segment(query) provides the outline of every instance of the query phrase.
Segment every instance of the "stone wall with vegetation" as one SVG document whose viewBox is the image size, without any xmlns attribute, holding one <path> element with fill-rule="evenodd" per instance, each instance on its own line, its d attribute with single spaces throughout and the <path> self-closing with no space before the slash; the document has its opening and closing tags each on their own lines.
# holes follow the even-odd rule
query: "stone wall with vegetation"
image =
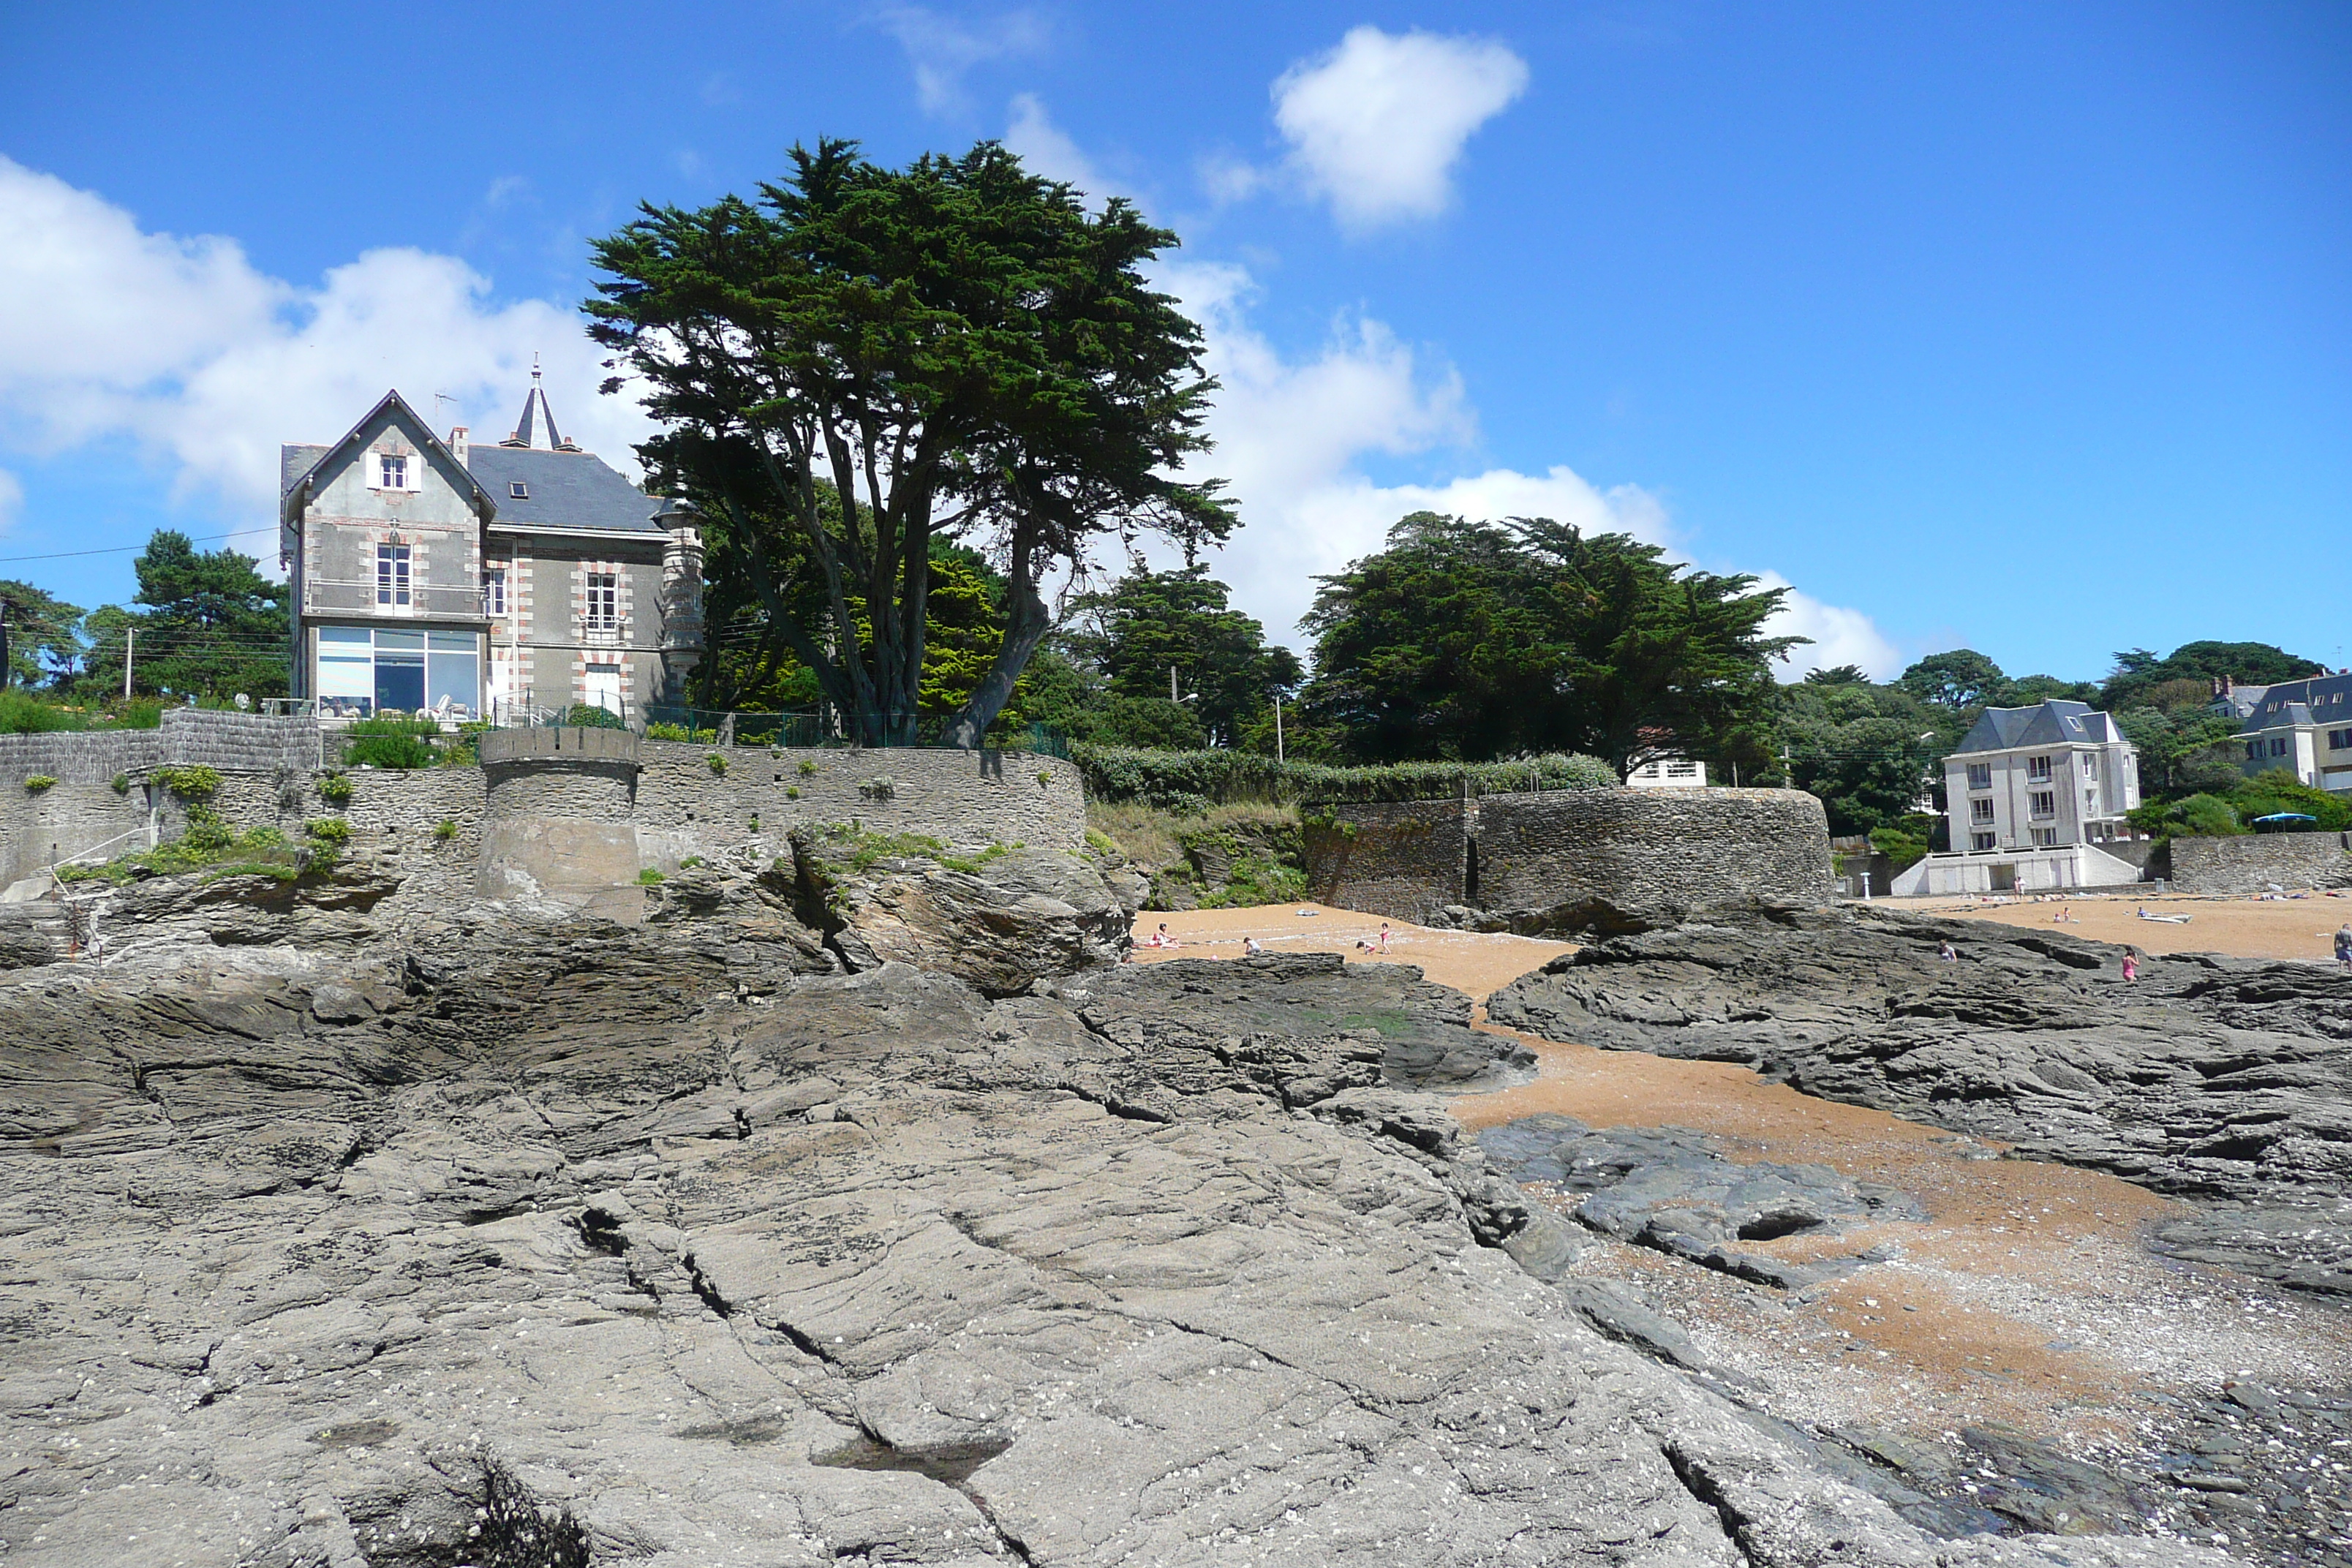
<svg viewBox="0 0 2352 1568">
<path fill-rule="evenodd" d="M 1470 917 L 1477 924 L 1525 931 L 1633 929 L 1671 923 L 1706 910 L 1769 904 L 1824 904 L 1832 896 L 1826 817 L 1818 798 L 1801 792 L 1769 790 L 1648 791 L 1620 789 L 1541 792 L 1400 804 L 1333 804 L 1309 809 L 1306 826 L 1310 893 L 1323 901 L 1393 918 L 1441 922 Z"/>
<path fill-rule="evenodd" d="M 2352 833 L 2314 831 L 2213 837 L 2175 837 L 2169 843 L 2171 885 L 2179 891 L 2213 895 L 2258 895 L 2275 886 L 2287 890 L 2352 888 Z"/>
</svg>

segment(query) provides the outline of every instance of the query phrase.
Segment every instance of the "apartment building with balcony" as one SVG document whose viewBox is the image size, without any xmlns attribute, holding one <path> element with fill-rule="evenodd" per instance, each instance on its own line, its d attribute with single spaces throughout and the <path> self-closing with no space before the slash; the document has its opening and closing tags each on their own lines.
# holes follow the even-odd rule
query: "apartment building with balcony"
<svg viewBox="0 0 2352 1568">
<path fill-rule="evenodd" d="M 394 390 L 335 444 L 281 448 L 281 552 L 293 590 L 292 691 L 331 721 L 390 712 L 429 713 L 448 720 L 587 703 L 631 718 L 646 703 L 677 699 L 701 650 L 701 548 L 696 515 L 679 504 L 659 502 L 559 432 L 537 371 L 514 430 L 499 443 L 474 445 L 463 426 L 440 439 Z"/>
<path fill-rule="evenodd" d="M 1945 762 L 1949 850 L 1916 863 L 1892 884 L 1896 895 L 2036 891 L 2122 884 L 2138 879 L 2137 866 L 2098 847 L 2132 837 L 2125 815 L 2140 804 L 2136 752 L 2111 716 L 2079 702 L 2051 700 L 2032 708 L 1988 709 Z"/>
</svg>

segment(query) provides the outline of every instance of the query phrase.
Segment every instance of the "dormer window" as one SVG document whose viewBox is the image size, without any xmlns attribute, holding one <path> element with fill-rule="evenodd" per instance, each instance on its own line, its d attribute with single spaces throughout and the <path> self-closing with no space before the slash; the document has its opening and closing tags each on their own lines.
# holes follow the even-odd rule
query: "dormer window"
<svg viewBox="0 0 2352 1568">
<path fill-rule="evenodd" d="M 379 454 L 378 459 L 380 469 L 380 488 L 386 489 L 405 490 L 408 487 L 408 458 L 404 456 Z"/>
<path fill-rule="evenodd" d="M 510 499 L 520 500 L 529 499 L 530 493 L 528 483 L 521 481 L 511 481 L 509 485 Z"/>
</svg>

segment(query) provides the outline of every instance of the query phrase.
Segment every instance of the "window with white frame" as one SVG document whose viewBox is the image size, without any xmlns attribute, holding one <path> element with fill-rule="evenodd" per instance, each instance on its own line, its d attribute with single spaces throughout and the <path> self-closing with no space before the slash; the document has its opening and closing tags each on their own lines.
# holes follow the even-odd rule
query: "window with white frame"
<svg viewBox="0 0 2352 1568">
<path fill-rule="evenodd" d="M 408 458 L 404 455 L 378 454 L 380 489 L 404 490 L 408 488 Z"/>
<path fill-rule="evenodd" d="M 377 546 L 377 603 L 380 606 L 408 607 L 412 605 L 412 547 L 406 544 L 387 543 Z"/>
<path fill-rule="evenodd" d="M 1967 766 L 1967 786 L 1971 790 L 1990 789 L 1992 782 L 1992 771 L 1990 763 L 1973 763 Z"/>
<path fill-rule="evenodd" d="M 2048 827 L 2036 827 L 2031 829 L 2032 842 L 2035 847 L 2054 847 L 2057 844 L 2057 829 Z"/>
<path fill-rule="evenodd" d="M 1997 848 L 1996 835 L 1991 832 L 1978 832 L 1971 835 L 1971 848 L 1978 852 L 1989 852 Z"/>
<path fill-rule="evenodd" d="M 2049 781 L 2053 776 L 2053 759 L 2046 755 L 2028 758 L 2027 763 L 2027 774 L 2029 781 L 2037 782 Z"/>
<path fill-rule="evenodd" d="M 2051 817 L 2055 816 L 2055 792 L 2032 792 L 2029 796 L 2030 813 L 2036 817 Z"/>
<path fill-rule="evenodd" d="M 2096 752 L 2084 752 L 2080 755 L 2081 771 L 2085 780 L 2096 780 L 2099 776 L 2098 757 Z"/>
<path fill-rule="evenodd" d="M 589 573 L 586 577 L 585 603 L 583 616 L 585 626 L 592 632 L 608 635 L 617 631 L 619 626 L 618 594 L 618 577 L 616 573 Z"/>
<path fill-rule="evenodd" d="M 2099 795 L 2095 787 L 2086 788 L 2085 795 L 2084 815 L 2086 818 L 2095 818 L 2099 814 Z"/>
<path fill-rule="evenodd" d="M 1988 824 L 1995 821 L 1995 802 L 1990 798 L 1978 798 L 1970 801 L 1971 822 L 1979 824 Z"/>
<path fill-rule="evenodd" d="M 494 618 L 503 617 L 507 613 L 507 595 L 506 567 L 502 566 L 485 566 L 482 576 L 482 595 L 485 616 Z"/>
</svg>

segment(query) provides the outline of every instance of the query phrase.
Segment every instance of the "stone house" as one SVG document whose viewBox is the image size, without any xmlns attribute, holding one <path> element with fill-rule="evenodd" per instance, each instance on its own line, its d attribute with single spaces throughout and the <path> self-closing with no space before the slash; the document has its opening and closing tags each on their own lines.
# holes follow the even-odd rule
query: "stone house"
<svg viewBox="0 0 2352 1568">
<path fill-rule="evenodd" d="M 2307 678 L 2259 689 L 2260 694 L 2246 714 L 2237 741 L 2242 746 L 2242 770 L 2248 776 L 2284 768 L 2305 784 L 2332 791 L 2352 791 L 2352 673 L 2340 671 L 2334 675 Z"/>
<path fill-rule="evenodd" d="M 1905 871 L 1892 885 L 1895 895 L 2035 891 L 2122 884 L 2139 879 L 2138 867 L 2096 847 L 2133 837 L 2125 815 L 2140 804 L 2136 752 L 2112 717 L 2078 701 L 2051 700 L 2026 709 L 1988 709 L 1945 762 L 1949 852 L 1929 856 Z"/>
<path fill-rule="evenodd" d="M 701 549 L 697 515 L 682 502 L 660 502 L 560 433 L 536 369 L 518 423 L 502 442 L 475 445 L 463 426 L 441 438 L 392 390 L 337 443 L 281 447 L 281 552 L 292 590 L 291 691 L 330 721 L 387 712 L 428 712 L 446 720 L 523 717 L 586 702 L 634 721 L 646 704 L 678 700 L 701 648 Z"/>
</svg>

